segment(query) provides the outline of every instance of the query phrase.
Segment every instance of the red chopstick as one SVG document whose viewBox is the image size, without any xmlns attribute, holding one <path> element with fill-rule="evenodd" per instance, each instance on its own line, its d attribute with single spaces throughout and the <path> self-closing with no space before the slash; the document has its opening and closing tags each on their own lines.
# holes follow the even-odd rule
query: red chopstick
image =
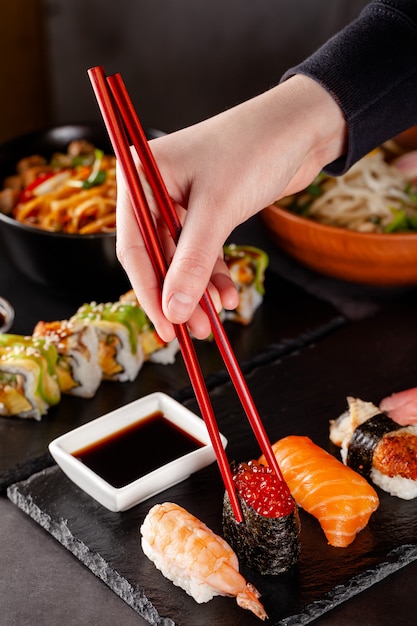
<svg viewBox="0 0 417 626">
<path fill-rule="evenodd" d="M 140 158 L 145 173 L 155 197 L 157 205 L 160 209 L 174 241 L 177 242 L 182 228 L 173 204 L 150 148 L 143 129 L 121 76 L 118 72 L 117 74 L 106 77 L 109 84 L 119 110 L 124 112 L 123 119 L 131 140 Z M 212 331 L 218 347 L 248 418 L 261 449 L 270 465 L 281 480 L 283 479 L 281 472 L 253 400 L 219 317 L 207 289 L 200 304 L 210 319 Z"/>
<path fill-rule="evenodd" d="M 166 262 L 150 211 L 130 149 L 128 140 L 119 114 L 117 110 L 102 67 L 89 69 L 88 73 L 116 156 L 120 164 L 145 245 L 157 276 L 162 284 L 167 269 Z M 230 469 L 218 429 L 206 386 L 190 335 L 185 325 L 176 325 L 175 329 L 185 364 L 203 417 L 212 443 L 222 477 L 232 505 L 237 522 L 243 522 L 243 518 Z"/>
<path fill-rule="evenodd" d="M 181 230 L 181 226 L 174 207 L 151 151 L 145 135 L 120 74 L 106 77 L 103 68 L 95 67 L 88 71 L 115 153 L 120 163 L 137 217 L 139 227 L 155 271 L 162 285 L 167 268 L 164 255 L 129 146 L 128 136 L 136 149 L 157 203 L 169 228 L 174 241 L 178 240 Z M 260 447 L 267 460 L 279 479 L 283 478 L 263 425 L 221 322 L 207 289 L 200 303 L 209 318 L 214 337 Z M 243 519 L 226 455 L 219 435 L 213 411 L 192 341 L 185 325 L 176 325 L 176 331 L 183 356 L 202 414 L 205 420 L 221 472 L 237 521 L 241 522 Z"/>
</svg>

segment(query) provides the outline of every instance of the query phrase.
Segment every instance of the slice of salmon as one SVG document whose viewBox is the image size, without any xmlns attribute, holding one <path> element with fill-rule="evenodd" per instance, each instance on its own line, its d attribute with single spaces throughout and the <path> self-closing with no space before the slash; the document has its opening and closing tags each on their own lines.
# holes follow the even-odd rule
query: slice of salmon
<svg viewBox="0 0 417 626">
<path fill-rule="evenodd" d="M 330 545 L 337 547 L 345 547 L 352 543 L 360 531 L 367 525 L 371 515 L 379 507 L 379 499 L 376 492 L 366 479 L 318 446 L 309 437 L 292 435 L 277 441 L 272 447 L 285 480 L 297 504 L 318 520 Z M 266 463 L 265 458 L 261 457 L 259 462 Z"/>
</svg>

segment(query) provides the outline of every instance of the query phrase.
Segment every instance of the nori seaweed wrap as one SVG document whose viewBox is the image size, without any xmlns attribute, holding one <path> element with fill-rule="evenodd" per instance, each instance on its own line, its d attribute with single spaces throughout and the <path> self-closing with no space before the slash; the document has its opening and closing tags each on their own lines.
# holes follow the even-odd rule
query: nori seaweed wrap
<svg viewBox="0 0 417 626">
<path fill-rule="evenodd" d="M 372 417 L 355 428 L 349 443 L 346 460 L 346 464 L 354 470 L 366 477 L 370 476 L 373 464 L 373 458 L 375 450 L 379 442 L 386 434 L 398 430 L 402 427 L 386 415 L 381 413 Z"/>
<path fill-rule="evenodd" d="M 223 509 L 223 531 L 225 539 L 232 547 L 240 560 L 262 574 L 279 574 L 287 571 L 298 561 L 300 550 L 299 538 L 300 532 L 300 523 L 298 509 L 285 482 L 279 479 L 271 469 L 253 460 L 232 468 L 244 521 L 240 523 L 236 521 L 227 491 L 224 496 Z"/>
</svg>

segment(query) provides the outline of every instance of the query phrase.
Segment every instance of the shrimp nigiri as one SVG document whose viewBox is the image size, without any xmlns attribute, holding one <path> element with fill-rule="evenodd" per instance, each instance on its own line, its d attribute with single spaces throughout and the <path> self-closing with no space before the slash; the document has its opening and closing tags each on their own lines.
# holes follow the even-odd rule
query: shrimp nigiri
<svg viewBox="0 0 417 626">
<path fill-rule="evenodd" d="M 345 547 L 351 544 L 356 536 L 367 524 L 371 515 L 379 506 L 378 495 L 366 479 L 314 443 L 307 437 L 293 435 L 286 437 L 276 442 L 272 447 L 285 480 L 297 504 L 318 520 L 330 545 L 337 547 Z M 260 461 L 265 463 L 265 459 L 261 457 Z"/>
<path fill-rule="evenodd" d="M 212 531 L 202 522 L 180 506 L 170 502 L 156 505 L 150 509 L 140 529 L 142 536 L 142 548 L 146 556 L 151 560 L 164 576 L 183 589 L 199 603 L 207 602 L 217 595 L 236 597 L 237 604 L 242 608 L 251 610 L 256 616 L 263 620 L 267 619 L 267 615 L 259 600 L 260 594 L 251 583 L 247 583 L 239 571 L 238 557 L 226 541 Z"/>
</svg>

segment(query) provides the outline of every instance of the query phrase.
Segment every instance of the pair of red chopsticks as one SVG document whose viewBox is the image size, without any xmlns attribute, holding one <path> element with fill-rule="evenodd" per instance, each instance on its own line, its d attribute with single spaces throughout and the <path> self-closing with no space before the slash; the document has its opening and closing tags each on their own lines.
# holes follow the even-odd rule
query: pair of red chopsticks
<svg viewBox="0 0 417 626">
<path fill-rule="evenodd" d="M 88 72 L 107 131 L 124 177 L 142 236 L 149 256 L 162 286 L 167 269 L 167 263 L 130 148 L 129 141 L 133 144 L 139 157 L 158 206 L 175 242 L 177 242 L 181 231 L 181 226 L 172 201 L 168 193 L 120 73 L 106 77 L 102 67 L 93 67 Z M 220 436 L 204 379 L 190 335 L 185 324 L 175 326 L 176 333 L 187 370 L 214 449 L 222 477 L 231 502 L 236 520 L 241 523 L 243 519 L 230 468 Z M 278 478 L 283 479 L 276 459 L 256 408 L 221 322 L 207 289 L 200 303 L 210 320 L 213 335 L 246 414 L 262 451 L 270 467 L 273 468 Z"/>
</svg>

